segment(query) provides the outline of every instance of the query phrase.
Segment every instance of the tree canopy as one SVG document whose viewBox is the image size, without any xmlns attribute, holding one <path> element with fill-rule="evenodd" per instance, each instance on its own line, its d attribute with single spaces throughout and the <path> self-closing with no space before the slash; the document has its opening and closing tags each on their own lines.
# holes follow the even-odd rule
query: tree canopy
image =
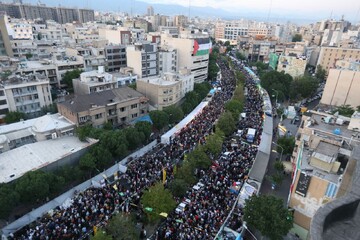
<svg viewBox="0 0 360 240">
<path fill-rule="evenodd" d="M 339 116 L 340 115 L 348 117 L 351 117 L 355 111 L 351 106 L 352 105 L 346 104 L 348 105 L 342 105 L 337 107 L 333 112 L 334 113 L 339 112 Z"/>
<path fill-rule="evenodd" d="M 319 81 L 324 81 L 325 79 L 326 74 L 326 70 L 320 65 L 317 65 L 315 76 Z"/>
<path fill-rule="evenodd" d="M 153 123 L 153 125 L 156 129 L 160 131 L 161 130 L 166 126 L 169 124 L 169 117 L 167 113 L 163 111 L 158 110 L 154 110 L 149 113 L 151 119 Z"/>
<path fill-rule="evenodd" d="M 293 221 L 290 212 L 284 207 L 283 200 L 275 197 L 271 195 L 254 195 L 246 201 L 244 209 L 244 219 L 247 223 L 249 225 L 255 228 L 261 232 L 261 234 L 273 240 L 277 240 L 280 239 L 289 232 L 293 225 Z"/>
<path fill-rule="evenodd" d="M 80 75 L 83 71 L 79 69 L 73 69 L 75 70 L 68 71 L 64 74 L 63 81 L 67 86 L 67 90 L 70 92 L 74 92 L 72 80 L 80 77 Z"/>
<path fill-rule="evenodd" d="M 225 109 L 230 112 L 235 120 L 239 119 L 239 116 L 240 114 L 243 110 L 243 103 L 237 100 L 229 100 L 225 105 Z"/>
<path fill-rule="evenodd" d="M 282 148 L 283 150 L 283 154 L 292 154 L 295 144 L 295 138 L 291 136 L 285 136 L 278 138 L 277 144 L 281 146 L 282 147 L 278 147 L 277 150 L 279 153 L 282 152 Z"/>
<path fill-rule="evenodd" d="M 291 84 L 290 94 L 290 98 L 295 100 L 307 98 L 315 94 L 317 89 L 319 85 L 319 81 L 311 76 L 307 75 L 305 75 L 295 79 Z"/>
<path fill-rule="evenodd" d="M 164 188 L 164 186 L 162 182 L 158 182 L 147 190 L 145 192 L 141 198 L 141 203 L 144 208 L 150 208 L 153 210 L 151 211 L 147 211 L 147 215 L 150 221 L 153 222 L 160 218 L 159 214 L 163 212 L 168 213 L 169 213 L 175 208 L 176 204 L 175 200 L 174 200 L 170 190 Z"/>
<path fill-rule="evenodd" d="M 18 122 L 22 119 L 26 120 L 26 114 L 22 112 L 14 111 L 16 112 L 8 112 L 5 117 L 4 120 L 7 124 Z"/>
<path fill-rule="evenodd" d="M 236 123 L 233 117 L 231 112 L 227 111 L 220 116 L 220 117 L 218 121 L 217 125 L 220 129 L 226 136 L 228 136 L 232 134 L 236 128 Z"/>
<path fill-rule="evenodd" d="M 282 101 L 289 98 L 290 96 L 290 90 L 293 79 L 289 74 L 285 74 L 284 72 L 271 71 L 266 73 L 261 76 L 261 86 L 266 89 L 270 96 L 274 95 L 275 96 L 276 96 L 278 91 L 278 95 L 277 97 L 278 101 Z"/>
<path fill-rule="evenodd" d="M 183 111 L 180 107 L 173 105 L 170 106 L 165 108 L 164 109 L 163 111 L 167 113 L 169 117 L 169 123 L 172 124 L 180 122 L 183 119 L 184 115 Z"/>
<path fill-rule="evenodd" d="M 301 42 L 302 40 L 302 35 L 300 34 L 295 34 L 292 38 L 292 42 Z"/>
</svg>

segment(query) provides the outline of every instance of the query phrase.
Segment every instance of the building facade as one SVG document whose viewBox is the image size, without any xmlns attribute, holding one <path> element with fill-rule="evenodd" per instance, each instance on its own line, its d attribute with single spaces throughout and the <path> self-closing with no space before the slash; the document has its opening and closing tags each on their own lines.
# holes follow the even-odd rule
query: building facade
<svg viewBox="0 0 360 240">
<path fill-rule="evenodd" d="M 110 72 L 120 71 L 120 68 L 126 67 L 127 66 L 126 57 L 126 46 L 122 45 L 109 45 L 105 47 L 105 55 L 107 62 L 107 71 Z"/>
<path fill-rule="evenodd" d="M 359 59 L 360 59 L 360 49 L 350 48 L 329 47 L 321 47 L 318 60 L 317 65 L 321 65 L 328 73 L 331 68 L 336 68 L 336 61 L 339 60 L 350 60 L 355 61 Z"/>
<path fill-rule="evenodd" d="M 52 99 L 50 89 L 49 79 L 45 76 L 40 74 L 31 74 L 33 75 L 11 76 L 0 84 L 0 88 L 6 97 L 6 103 L 7 107 L 3 108 L 3 112 L 8 111 L 15 111 L 22 112 L 26 114 L 30 117 L 35 117 L 41 115 L 41 108 L 48 106 L 52 103 Z M 4 115 L 0 115 L 0 119 L 6 116 Z M 9 110 L 4 110 L 7 108 Z"/>
<path fill-rule="evenodd" d="M 159 71 L 158 64 L 158 52 L 156 43 L 145 42 L 143 43 L 136 43 L 131 46 L 127 46 L 126 50 L 127 66 L 134 69 L 134 73 L 138 75 L 139 78 L 149 77 L 158 75 Z"/>
<path fill-rule="evenodd" d="M 57 104 L 59 113 L 74 123 L 78 126 L 81 126 L 85 124 L 90 124 L 95 127 L 101 127 L 106 123 L 110 123 L 114 126 L 118 126 L 128 124 L 140 117 L 148 114 L 148 99 L 138 92 L 128 87 L 122 87 L 115 89 L 83 95 L 80 95 L 73 99 Z"/>
<path fill-rule="evenodd" d="M 277 69 L 278 72 L 284 71 L 286 73 L 290 75 L 294 78 L 304 75 L 306 67 L 307 61 L 306 62 L 306 57 L 288 56 L 283 55 L 279 57 L 279 59 Z"/>
</svg>

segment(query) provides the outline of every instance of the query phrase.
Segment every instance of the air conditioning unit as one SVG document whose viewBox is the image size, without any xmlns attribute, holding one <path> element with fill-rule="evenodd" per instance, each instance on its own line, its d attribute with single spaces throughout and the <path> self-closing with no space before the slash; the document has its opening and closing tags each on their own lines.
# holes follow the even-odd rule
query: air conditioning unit
<svg viewBox="0 0 360 240">
<path fill-rule="evenodd" d="M 52 139 L 56 139 L 57 137 L 57 133 L 55 132 L 56 133 L 52 133 L 51 137 L 52 135 Z"/>
</svg>

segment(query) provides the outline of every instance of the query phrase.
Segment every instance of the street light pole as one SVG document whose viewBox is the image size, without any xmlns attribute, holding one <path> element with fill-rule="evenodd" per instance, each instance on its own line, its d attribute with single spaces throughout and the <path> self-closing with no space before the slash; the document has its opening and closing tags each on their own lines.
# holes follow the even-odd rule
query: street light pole
<svg viewBox="0 0 360 240">
<path fill-rule="evenodd" d="M 278 97 L 278 90 L 272 89 L 272 90 L 276 92 L 276 108 L 277 110 Z"/>
<path fill-rule="evenodd" d="M 280 162 L 281 160 L 282 162 L 282 158 L 283 152 L 284 150 L 282 146 L 274 142 L 272 142 L 273 144 L 281 148 Z"/>
</svg>

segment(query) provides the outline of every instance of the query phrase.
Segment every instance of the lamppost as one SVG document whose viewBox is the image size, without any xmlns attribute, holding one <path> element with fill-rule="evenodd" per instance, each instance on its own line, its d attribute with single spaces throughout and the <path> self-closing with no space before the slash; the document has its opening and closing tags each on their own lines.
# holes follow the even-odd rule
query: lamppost
<svg viewBox="0 0 360 240">
<path fill-rule="evenodd" d="M 281 160 L 282 162 L 282 158 L 283 152 L 284 150 L 282 146 L 274 142 L 272 142 L 273 144 L 281 148 L 280 162 Z M 277 152 L 276 150 L 275 152 Z"/>
<path fill-rule="evenodd" d="M 273 89 L 271 90 L 276 92 L 276 109 L 277 109 L 278 95 L 279 91 L 278 93 L 278 90 Z M 275 96 L 273 95 L 272 95 L 273 97 Z"/>
</svg>

